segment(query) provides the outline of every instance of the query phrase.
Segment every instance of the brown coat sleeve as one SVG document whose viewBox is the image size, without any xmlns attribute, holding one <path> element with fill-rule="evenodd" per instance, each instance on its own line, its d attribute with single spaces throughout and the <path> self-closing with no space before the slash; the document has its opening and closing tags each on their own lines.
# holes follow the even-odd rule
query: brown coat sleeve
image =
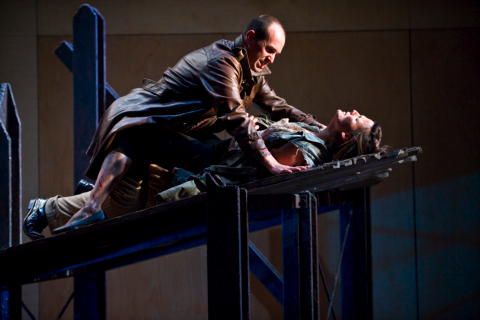
<svg viewBox="0 0 480 320">
<path fill-rule="evenodd" d="M 316 126 L 317 122 L 312 114 L 307 114 L 300 110 L 288 104 L 286 100 L 276 95 L 273 89 L 269 86 L 267 82 L 263 76 L 258 78 L 259 83 L 257 85 L 258 90 L 256 95 L 254 101 L 263 111 L 271 115 L 272 120 L 279 120 L 283 118 L 288 118 L 292 121 L 302 122 Z"/>
<path fill-rule="evenodd" d="M 238 60 L 233 57 L 225 57 L 227 58 L 215 59 L 208 63 L 205 72 L 200 73 L 200 81 L 203 89 L 207 95 L 206 99 L 207 103 L 215 107 L 217 111 L 218 121 L 222 122 L 227 131 L 234 137 L 242 149 L 251 155 L 256 158 L 260 158 L 260 149 L 266 148 L 263 140 L 255 128 L 254 123 L 250 120 L 249 115 L 246 111 L 245 103 L 242 98 L 244 94 L 244 89 L 241 84 L 242 74 L 242 69 Z"/>
</svg>

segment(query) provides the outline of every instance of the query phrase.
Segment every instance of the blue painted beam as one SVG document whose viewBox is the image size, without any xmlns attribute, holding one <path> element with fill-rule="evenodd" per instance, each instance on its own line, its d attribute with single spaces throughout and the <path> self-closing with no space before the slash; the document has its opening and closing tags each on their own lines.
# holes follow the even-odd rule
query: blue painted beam
<svg viewBox="0 0 480 320">
<path fill-rule="evenodd" d="M 281 275 L 262 253 L 254 244 L 252 241 L 249 241 L 249 248 L 250 270 L 255 276 L 275 298 L 280 304 L 284 305 L 283 293 L 283 289 L 284 283 Z"/>
<path fill-rule="evenodd" d="M 62 41 L 55 51 L 56 56 L 62 61 L 69 71 L 72 71 L 72 58 L 74 49 L 72 44 L 66 41 Z M 105 81 L 106 97 L 106 106 L 108 106 L 114 101 L 120 97 L 118 93 Z"/>
</svg>

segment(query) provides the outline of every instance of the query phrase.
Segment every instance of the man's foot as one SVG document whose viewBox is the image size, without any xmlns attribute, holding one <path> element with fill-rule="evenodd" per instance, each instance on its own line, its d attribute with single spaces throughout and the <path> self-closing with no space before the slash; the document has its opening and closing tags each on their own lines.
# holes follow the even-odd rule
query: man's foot
<svg viewBox="0 0 480 320">
<path fill-rule="evenodd" d="M 36 199 L 30 200 L 27 211 L 28 210 L 23 222 L 23 231 L 30 239 L 34 240 L 44 238 L 42 232 L 48 225 L 48 221 L 46 216 L 45 209 L 46 199 Z"/>
</svg>

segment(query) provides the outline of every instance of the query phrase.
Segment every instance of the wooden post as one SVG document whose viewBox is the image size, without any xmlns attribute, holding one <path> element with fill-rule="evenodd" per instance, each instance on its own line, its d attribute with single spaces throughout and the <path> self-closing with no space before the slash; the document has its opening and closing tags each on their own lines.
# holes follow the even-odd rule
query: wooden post
<svg viewBox="0 0 480 320">
<path fill-rule="evenodd" d="M 97 127 L 99 119 L 105 106 L 105 40 L 104 19 L 96 9 L 87 4 L 80 7 L 74 18 L 73 29 L 73 50 L 72 68 L 73 72 L 74 120 L 74 157 L 75 161 L 74 168 L 74 186 L 82 179 L 89 162 L 86 152 Z"/>
<path fill-rule="evenodd" d="M 73 27 L 73 47 L 72 64 L 74 92 L 74 187 L 82 179 L 89 162 L 86 151 L 97 127 L 100 118 L 105 106 L 105 86 L 106 82 L 105 75 L 105 36 L 104 19 L 98 11 L 86 3 L 80 7 L 74 18 Z M 75 319 L 106 319 L 106 295 L 105 272 L 99 271 L 76 275 L 74 283 L 75 292 L 74 309 Z"/>
<path fill-rule="evenodd" d="M 106 319 L 106 289 L 105 274 L 104 270 L 99 272 L 89 272 L 74 276 L 74 286 L 75 290 L 74 297 L 74 319 L 77 320 L 85 319 L 92 320 L 99 320 Z"/>
<path fill-rule="evenodd" d="M 347 210 L 340 210 L 341 238 L 342 242 L 347 235 L 341 272 L 342 276 L 341 286 L 342 298 L 342 319 L 373 319 L 373 312 L 371 254 L 370 208 L 370 195 L 369 188 L 365 187 L 345 193 L 346 197 L 351 204 L 352 214 Z M 348 224 L 350 224 L 348 235 L 344 233 Z"/>
<path fill-rule="evenodd" d="M 21 285 L 15 286 L 0 286 L 0 320 L 21 319 Z"/>
<path fill-rule="evenodd" d="M 21 184 L 21 126 L 10 84 L 6 83 L 0 83 L 0 188 L 0 249 L 20 244 L 21 240 L 21 195 L 22 191 Z"/>
<path fill-rule="evenodd" d="M 298 194 L 298 204 L 295 209 L 283 211 L 282 222 L 283 258 L 284 290 L 284 319 L 318 319 L 319 314 L 318 285 L 318 271 L 316 235 L 316 201 L 314 196 L 308 192 Z"/>
<path fill-rule="evenodd" d="M 209 319 L 214 320 L 233 319 L 244 320 L 249 319 L 249 298 L 248 245 L 248 233 L 247 194 L 245 190 L 235 186 L 222 187 L 216 186 L 209 178 L 208 189 L 207 234 L 208 294 L 208 309 Z"/>
</svg>

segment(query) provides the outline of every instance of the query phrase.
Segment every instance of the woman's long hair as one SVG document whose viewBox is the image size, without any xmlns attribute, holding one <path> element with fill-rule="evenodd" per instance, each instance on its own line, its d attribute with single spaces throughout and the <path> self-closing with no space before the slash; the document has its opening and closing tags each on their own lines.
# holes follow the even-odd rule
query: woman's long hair
<svg viewBox="0 0 480 320">
<path fill-rule="evenodd" d="M 375 123 L 369 130 L 363 130 L 352 133 L 352 137 L 348 140 L 342 143 L 336 148 L 335 147 L 332 153 L 332 160 L 340 160 L 349 158 L 364 154 L 381 152 L 382 151 L 386 151 L 387 147 L 385 146 L 379 146 L 382 138 L 382 130 L 381 126 Z"/>
</svg>

